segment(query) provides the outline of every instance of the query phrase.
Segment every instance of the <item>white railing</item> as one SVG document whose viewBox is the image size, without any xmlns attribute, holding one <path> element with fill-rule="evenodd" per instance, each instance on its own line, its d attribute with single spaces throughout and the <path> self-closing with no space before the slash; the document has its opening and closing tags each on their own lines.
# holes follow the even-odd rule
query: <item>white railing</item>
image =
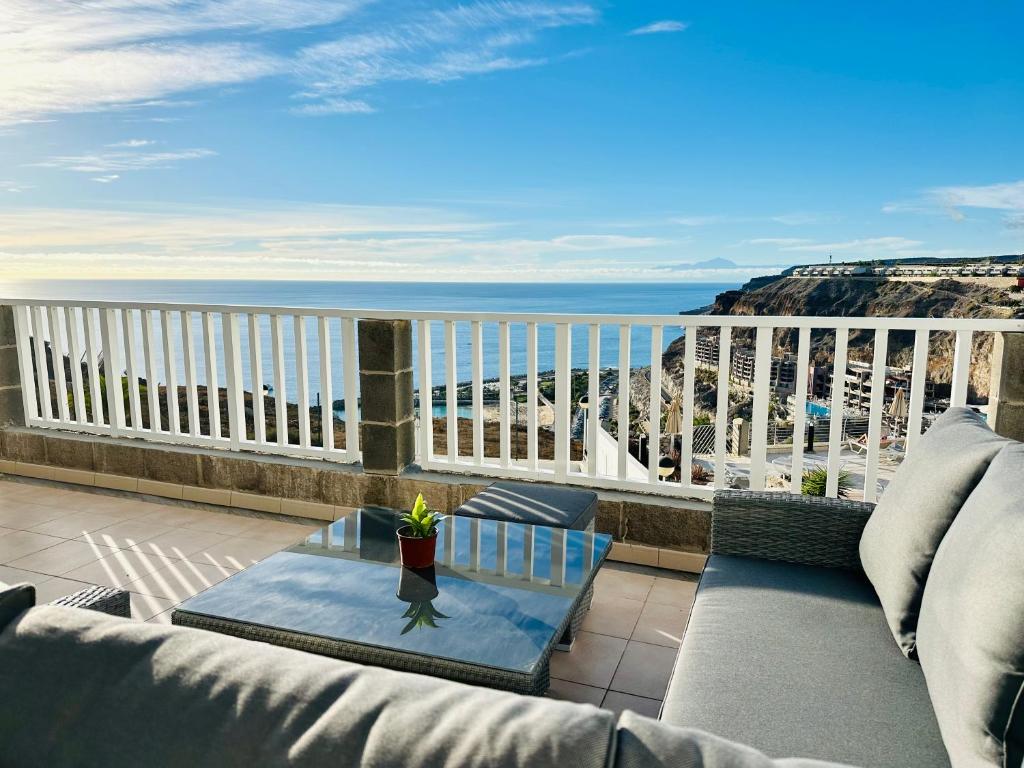
<svg viewBox="0 0 1024 768">
<path fill-rule="evenodd" d="M 355 320 L 312 309 L 154 305 L 50 303 L 13 304 L 26 421 L 30 426 L 182 444 L 356 462 L 360 459 Z M 340 391 L 344 398 L 343 428 L 335 437 L 334 393 Z M 320 399 L 319 409 L 311 408 L 311 373 Z M 313 429 L 311 410 L 320 416 Z"/>
<path fill-rule="evenodd" d="M 749 462 L 742 473 L 750 489 L 765 489 L 769 470 L 770 367 L 775 330 L 796 329 L 797 374 L 793 434 L 803 435 L 812 334 L 828 333 L 837 382 L 846 370 L 850 330 L 873 331 L 873 380 L 884 381 L 890 332 L 914 333 L 913 370 L 906 423 L 906 448 L 912 452 L 921 431 L 930 336 L 941 331 L 955 334 L 955 352 L 950 372 L 952 406 L 967 402 L 973 336 L 977 333 L 1024 332 L 1024 321 L 963 319 L 500 314 L 100 302 L 44 302 L 20 300 L 0 301 L 14 305 L 22 382 L 48 382 L 46 346 L 72 358 L 69 382 L 62 364 L 54 365 L 53 399 L 25 385 L 25 409 L 31 426 L 351 462 L 359 460 L 356 322 L 361 319 L 408 319 L 414 323 L 414 367 L 420 395 L 416 458 L 425 469 L 705 498 L 737 477 L 727 452 L 731 347 L 738 334 L 752 334 L 755 357 Z M 686 470 L 672 482 L 661 479 L 658 463 L 666 449 L 660 432 L 668 398 L 663 393 L 663 354 L 668 343 L 682 337 L 682 371 L 670 389 L 683 397 L 678 466 L 689 467 L 693 459 L 697 330 L 720 335 L 717 398 L 713 426 L 712 483 L 694 486 Z M 862 489 L 866 500 L 876 498 L 885 404 L 883 387 L 872 388 Z M 617 400 L 606 420 L 616 427 L 614 462 L 609 457 L 609 435 L 599 437 L 600 419 L 592 414 L 582 441 L 571 440 L 570 424 L 582 393 L 595 405 L 611 389 Z M 830 419 L 827 447 L 828 495 L 835 496 L 844 458 L 843 419 Z M 788 487 L 798 493 L 806 462 L 803 440 L 793 440 Z M 649 367 L 649 394 L 643 403 L 630 402 L 631 375 L 637 367 Z M 650 449 L 645 477 L 636 476 L 637 421 L 645 423 Z M 311 396 L 315 392 L 331 417 L 322 419 L 319 436 L 311 426 Z M 344 396 L 341 438 L 336 441 L 332 403 L 338 392 Z M 227 408 L 210 408 L 207 392 L 221 390 L 221 372 Z M 831 413 L 843 413 L 845 390 L 837 386 L 832 393 Z M 107 371 L 125 372 L 125 383 L 106 375 L 100 392 L 99 360 Z M 260 393 L 265 383 L 273 387 L 267 414 Z M 288 437 L 289 403 L 298 426 Z M 497 401 L 496 412 L 488 419 L 484 403 Z M 436 405 L 445 411 L 437 427 L 432 414 Z M 184 407 L 165 393 L 182 391 Z M 459 417 L 468 400 L 469 415 Z"/>
</svg>

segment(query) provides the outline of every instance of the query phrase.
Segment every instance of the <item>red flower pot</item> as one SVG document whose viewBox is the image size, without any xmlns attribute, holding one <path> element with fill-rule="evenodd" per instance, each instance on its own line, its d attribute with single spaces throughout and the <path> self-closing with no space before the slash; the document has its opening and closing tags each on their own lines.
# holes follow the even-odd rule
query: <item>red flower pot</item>
<svg viewBox="0 0 1024 768">
<path fill-rule="evenodd" d="M 397 531 L 399 542 L 401 564 L 405 567 L 419 569 L 434 566 L 437 535 L 436 531 L 430 538 L 415 537 L 408 535 L 411 530 L 409 526 L 404 526 Z"/>
</svg>

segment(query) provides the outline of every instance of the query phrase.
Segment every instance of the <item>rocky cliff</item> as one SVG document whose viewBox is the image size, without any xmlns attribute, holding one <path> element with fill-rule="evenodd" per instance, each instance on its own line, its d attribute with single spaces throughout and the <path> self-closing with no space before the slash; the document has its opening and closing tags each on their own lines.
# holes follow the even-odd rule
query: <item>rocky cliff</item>
<svg viewBox="0 0 1024 768">
<path fill-rule="evenodd" d="M 864 278 L 781 278 L 749 284 L 741 290 L 723 292 L 702 313 L 721 315 L 778 316 L 794 315 L 803 316 L 924 317 L 1004 318 L 1024 317 L 1024 307 L 1018 294 L 987 285 L 949 280 L 930 282 L 903 282 Z M 950 382 L 955 340 L 951 333 L 932 333 L 930 340 L 929 376 L 941 386 Z M 975 397 L 987 398 L 990 370 L 991 334 L 974 334 L 972 355 L 971 386 Z M 892 332 L 889 336 L 889 365 L 910 365 L 915 337 L 913 332 Z M 850 337 L 850 358 L 856 360 L 871 361 L 874 331 L 852 331 Z M 812 359 L 822 363 L 831 362 L 834 333 L 816 332 L 812 336 Z M 776 329 L 775 340 L 777 352 L 795 352 L 797 333 L 794 329 Z M 682 355 L 681 339 L 665 355 L 670 359 Z M 742 343 L 752 343 L 752 336 L 738 331 L 735 336 Z"/>
</svg>

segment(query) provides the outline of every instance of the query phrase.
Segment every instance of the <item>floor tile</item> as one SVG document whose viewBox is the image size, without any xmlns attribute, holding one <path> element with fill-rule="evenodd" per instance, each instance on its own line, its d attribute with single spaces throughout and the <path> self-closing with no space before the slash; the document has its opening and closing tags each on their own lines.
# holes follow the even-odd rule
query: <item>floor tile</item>
<svg viewBox="0 0 1024 768">
<path fill-rule="evenodd" d="M 112 587 L 121 587 L 148 574 L 177 562 L 178 560 L 155 555 L 126 550 L 114 552 L 104 557 L 77 568 L 64 574 L 66 578 L 71 578 Z"/>
<path fill-rule="evenodd" d="M 0 581 L 8 585 L 25 582 L 35 584 L 39 584 L 53 577 L 21 569 L 0 565 Z"/>
<path fill-rule="evenodd" d="M 261 520 L 258 524 L 245 530 L 244 537 L 276 542 L 285 545 L 295 544 L 323 527 L 322 526 L 301 524 L 270 520 Z"/>
<path fill-rule="evenodd" d="M 36 605 L 45 604 L 92 586 L 93 584 L 61 577 L 53 577 L 36 586 Z"/>
<path fill-rule="evenodd" d="M 672 672 L 678 649 L 641 642 L 630 641 L 626 647 L 609 688 L 616 691 L 654 699 L 662 699 Z"/>
<path fill-rule="evenodd" d="M 648 602 L 665 604 L 688 609 L 692 605 L 697 586 L 697 581 L 679 580 L 657 577 L 647 598 Z"/>
<path fill-rule="evenodd" d="M 168 611 L 173 608 L 176 603 L 172 600 L 166 598 L 132 592 L 129 594 L 131 613 L 131 617 L 139 621 L 148 621 L 157 615 Z"/>
<path fill-rule="evenodd" d="M 4 480 L 0 482 L 0 499 L 15 498 L 22 497 L 36 487 L 30 484 L 12 481 L 13 480 Z"/>
<path fill-rule="evenodd" d="M 77 541 L 56 539 L 57 544 L 9 562 L 11 566 L 56 576 L 61 576 L 72 570 L 98 559 L 115 551 L 113 548 Z M 0 539 L 0 547 L 14 535 Z"/>
<path fill-rule="evenodd" d="M 550 686 L 547 694 L 549 698 L 580 703 L 585 703 L 600 706 L 606 692 L 604 689 L 563 680 L 553 678 L 550 682 Z"/>
<path fill-rule="evenodd" d="M 610 710 L 617 715 L 628 709 L 641 715 L 653 718 L 657 718 L 660 712 L 662 702 L 659 700 L 636 696 L 615 691 L 608 691 L 601 706 L 605 709 Z"/>
<path fill-rule="evenodd" d="M 193 563 L 186 561 L 179 561 L 144 576 L 123 586 L 126 590 L 170 599 L 177 603 L 186 599 L 221 581 L 236 572 L 227 568 Z"/>
<path fill-rule="evenodd" d="M 605 596 L 614 596 L 625 597 L 637 600 L 645 600 L 654 582 L 654 577 L 644 574 L 640 574 L 605 566 L 600 569 L 595 578 L 595 594 L 599 593 Z"/>
<path fill-rule="evenodd" d="M 156 554 L 179 559 L 183 559 L 196 552 L 230 540 L 231 537 L 207 531 L 185 528 L 171 528 L 160 534 L 131 547 L 134 551 Z"/>
<path fill-rule="evenodd" d="M 630 638 L 644 607 L 644 603 L 638 600 L 595 592 L 594 601 L 582 625 L 582 629 L 587 631 L 626 639 Z"/>
<path fill-rule="evenodd" d="M 665 604 L 647 602 L 644 607 L 631 637 L 632 640 L 677 648 L 679 647 L 688 616 L 688 610 Z"/>
<path fill-rule="evenodd" d="M 226 513 L 205 513 L 205 517 L 194 522 L 185 524 L 184 527 L 213 532 L 231 536 L 244 535 L 247 530 L 257 527 L 264 519 Z"/>
<path fill-rule="evenodd" d="M 10 564 L 12 561 L 61 543 L 65 540 L 60 538 L 26 531 L 16 530 L 0 538 L 0 563 Z M 35 570 L 26 568 L 25 570 Z"/>
<path fill-rule="evenodd" d="M 134 499 L 103 494 L 87 494 L 73 501 L 74 507 L 77 511 L 98 513 L 115 517 L 121 520 L 130 519 L 142 516 L 147 511 L 138 509 L 138 504 Z"/>
<path fill-rule="evenodd" d="M 148 520 L 169 527 L 183 527 L 200 523 L 218 514 L 203 510 L 170 505 L 147 504 L 148 511 L 138 519 Z"/>
<path fill-rule="evenodd" d="M 567 653 L 556 652 L 551 655 L 551 676 L 560 679 L 606 689 L 612 680 L 627 643 L 624 639 L 582 631 L 577 636 L 571 652 Z"/>
<path fill-rule="evenodd" d="M 95 543 L 118 548 L 127 548 L 174 530 L 176 530 L 152 521 L 133 519 L 126 519 L 114 523 L 108 526 L 77 538 Z"/>
<path fill-rule="evenodd" d="M 68 539 L 74 539 L 96 530 L 104 528 L 118 522 L 117 518 L 96 513 L 85 513 L 80 512 L 71 514 L 34 526 L 31 530 L 36 532 Z"/>
<path fill-rule="evenodd" d="M 28 530 L 35 526 L 67 515 L 69 511 L 23 502 L 18 502 L 11 504 L 0 504 L 0 526 L 20 530 Z"/>
<path fill-rule="evenodd" d="M 218 565 L 237 570 L 244 569 L 281 550 L 284 545 L 279 543 L 241 537 L 235 537 L 193 553 L 186 557 L 190 562 Z"/>
</svg>

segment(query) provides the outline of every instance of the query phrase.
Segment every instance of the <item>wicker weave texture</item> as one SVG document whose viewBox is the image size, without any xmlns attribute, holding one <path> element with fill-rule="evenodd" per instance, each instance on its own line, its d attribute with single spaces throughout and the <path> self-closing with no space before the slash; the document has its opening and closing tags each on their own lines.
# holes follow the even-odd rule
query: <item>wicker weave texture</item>
<svg viewBox="0 0 1024 768">
<path fill-rule="evenodd" d="M 713 501 L 711 554 L 745 556 L 819 566 L 860 570 L 859 543 L 862 531 L 875 505 L 854 501 L 795 495 L 777 492 L 721 491 L 716 493 Z"/>
<path fill-rule="evenodd" d="M 466 683 L 507 690 L 529 695 L 543 695 L 549 685 L 549 654 L 532 674 L 515 672 L 477 665 L 457 662 L 437 657 L 366 645 L 217 618 L 176 610 L 172 615 L 172 622 L 176 625 L 192 627 L 349 661 L 401 671 L 428 675 Z"/>
<path fill-rule="evenodd" d="M 114 588 L 99 586 L 93 586 L 81 590 L 72 594 L 53 601 L 51 605 L 82 608 L 101 612 L 109 615 L 130 618 L 130 611 L 129 592 Z"/>
</svg>

